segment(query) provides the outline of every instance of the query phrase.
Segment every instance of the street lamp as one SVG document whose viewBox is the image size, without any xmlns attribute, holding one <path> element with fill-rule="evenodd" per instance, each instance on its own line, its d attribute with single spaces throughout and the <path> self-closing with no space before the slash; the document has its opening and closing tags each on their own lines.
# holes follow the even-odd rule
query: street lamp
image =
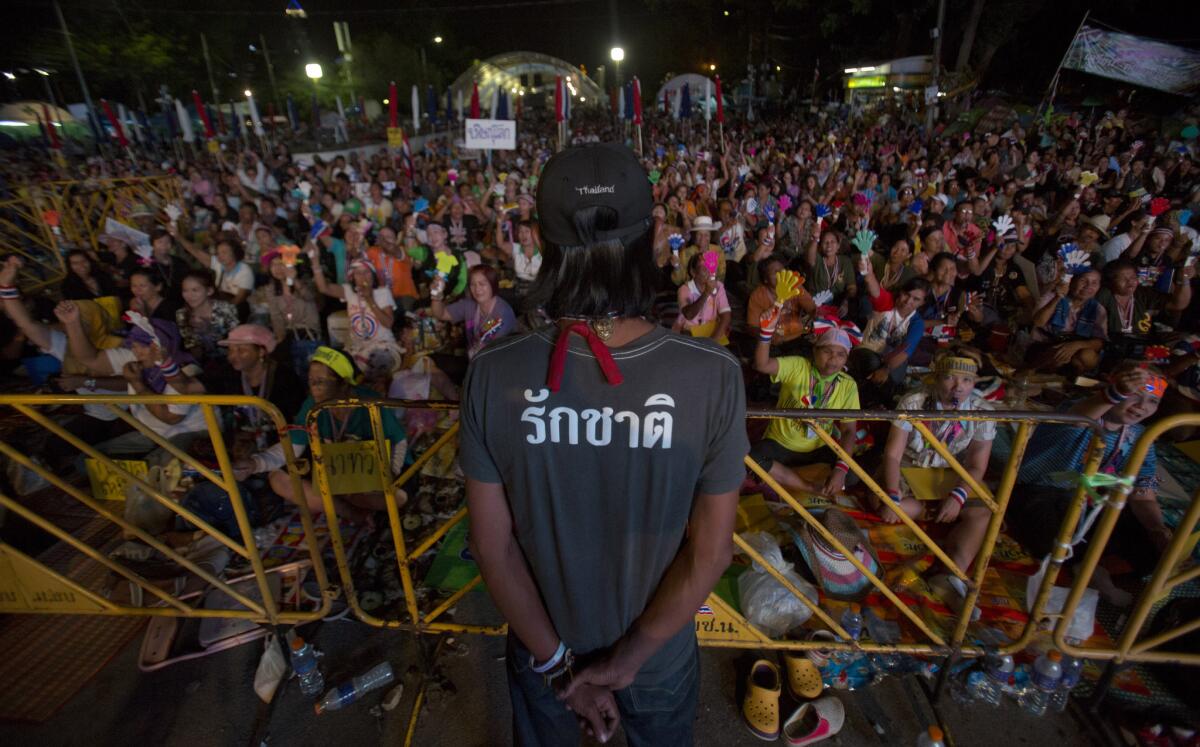
<svg viewBox="0 0 1200 747">
<path fill-rule="evenodd" d="M 252 97 L 252 91 L 249 89 L 245 89 L 244 92 L 245 97 L 249 98 Z"/>
<path fill-rule="evenodd" d="M 308 63 L 305 67 L 305 72 L 307 76 L 313 80 L 315 84 L 323 75 L 322 66 L 318 63 Z"/>
<path fill-rule="evenodd" d="M 710 64 L 709 66 L 709 70 L 713 72 L 715 72 L 716 68 L 716 65 L 714 64 Z"/>
<path fill-rule="evenodd" d="M 313 128 L 313 134 L 314 140 L 319 146 L 320 142 L 320 121 L 317 109 L 317 101 L 318 81 L 323 76 L 322 66 L 318 63 L 307 63 L 305 66 L 305 73 L 313 82 L 314 87 L 313 100 L 313 113 L 314 117 Z"/>
<path fill-rule="evenodd" d="M 623 48 L 619 46 L 615 46 L 610 51 L 610 57 L 615 65 L 615 77 L 616 85 L 619 89 L 621 85 L 620 66 L 620 62 L 624 59 L 625 55 Z"/>
<path fill-rule="evenodd" d="M 434 36 L 433 41 L 435 44 L 439 44 L 443 42 L 443 37 L 439 36 Z"/>
</svg>

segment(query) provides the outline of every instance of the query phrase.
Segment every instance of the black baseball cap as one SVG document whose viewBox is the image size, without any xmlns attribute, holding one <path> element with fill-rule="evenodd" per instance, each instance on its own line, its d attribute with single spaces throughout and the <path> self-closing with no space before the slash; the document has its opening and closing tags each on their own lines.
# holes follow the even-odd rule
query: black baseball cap
<svg viewBox="0 0 1200 747">
<path fill-rule="evenodd" d="M 555 244 L 562 246 L 579 246 L 585 243 L 578 233 L 575 224 L 575 216 L 578 211 L 592 207 L 608 207 L 617 214 L 617 228 L 597 232 L 596 238 L 601 241 L 619 240 L 627 242 L 640 236 L 650 228 L 653 203 L 652 190 L 645 171 L 631 150 L 623 145 L 614 143 L 596 143 L 572 147 L 556 154 L 547 162 L 539 179 L 536 202 L 539 226 L 544 237 Z"/>
</svg>

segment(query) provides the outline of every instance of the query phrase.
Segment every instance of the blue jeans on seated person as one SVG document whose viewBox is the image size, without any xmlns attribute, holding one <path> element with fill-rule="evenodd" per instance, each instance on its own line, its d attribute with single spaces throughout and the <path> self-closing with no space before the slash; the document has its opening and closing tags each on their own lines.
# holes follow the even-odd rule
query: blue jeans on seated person
<svg viewBox="0 0 1200 747">
<path fill-rule="evenodd" d="M 651 685 L 634 684 L 614 693 L 627 743 L 632 747 L 692 745 L 699 693 L 699 649 L 693 644 L 690 654 L 682 659 L 676 670 Z M 530 653 L 511 633 L 508 638 L 506 666 L 513 717 L 514 744 L 520 747 L 536 747 L 580 744 L 582 734 L 577 717 L 558 700 L 556 694 L 530 666 Z M 584 665 L 576 663 L 577 672 Z"/>
<path fill-rule="evenodd" d="M 242 537 L 232 503 L 224 486 L 207 481 L 203 481 L 193 487 L 181 501 L 181 505 L 191 511 L 217 529 L 236 541 L 242 541 Z M 258 504 L 244 483 L 239 483 L 239 491 L 251 526 L 257 526 L 259 518 Z M 176 522 L 178 531 L 190 531 L 196 528 L 180 515 Z"/>
</svg>

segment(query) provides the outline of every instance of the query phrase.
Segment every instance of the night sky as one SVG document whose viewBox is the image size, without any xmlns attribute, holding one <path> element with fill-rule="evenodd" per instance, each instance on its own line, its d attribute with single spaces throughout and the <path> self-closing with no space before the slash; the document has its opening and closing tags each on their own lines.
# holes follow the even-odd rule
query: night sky
<svg viewBox="0 0 1200 747">
<path fill-rule="evenodd" d="M 608 49 L 617 42 L 627 50 L 622 75 L 639 74 L 649 89 L 669 73 L 703 72 L 714 63 L 727 81 L 744 76 L 747 58 L 780 66 L 784 88 L 808 86 L 819 58 L 823 94 L 837 90 L 843 66 L 930 51 L 928 31 L 936 16 L 936 0 L 860 0 L 832 3 L 792 0 L 307 0 L 307 21 L 285 19 L 286 0 L 94 0 L 60 0 L 76 37 L 105 31 L 119 45 L 125 27 L 147 27 L 186 42 L 194 63 L 199 59 L 198 32 L 232 40 L 216 56 L 217 76 L 260 78 L 263 72 L 246 46 L 263 33 L 274 50 L 276 67 L 293 68 L 312 55 L 330 62 L 336 54 L 332 21 L 347 20 L 355 43 L 384 32 L 413 49 L 422 47 L 444 83 L 466 69 L 474 59 L 519 49 L 548 53 L 594 70 L 598 65 L 609 64 Z M 1002 5 L 1009 23 L 985 77 L 985 86 L 1036 98 L 1047 82 L 1085 11 L 1120 29 L 1200 48 L 1199 3 L 1138 3 L 1109 0 L 988 0 L 993 13 Z M 68 99 L 78 95 L 48 0 L 9 0 L 5 5 L 22 20 L 0 28 L 0 68 L 54 65 L 65 74 L 59 84 Z M 965 0 L 948 1 L 943 63 L 953 65 L 970 3 Z M 2 97 L 33 96 L 36 90 L 9 86 Z M 986 16 L 979 35 L 998 34 Z M 431 43 L 434 35 L 445 37 L 441 46 Z M 92 91 L 97 96 L 123 93 Z"/>
</svg>

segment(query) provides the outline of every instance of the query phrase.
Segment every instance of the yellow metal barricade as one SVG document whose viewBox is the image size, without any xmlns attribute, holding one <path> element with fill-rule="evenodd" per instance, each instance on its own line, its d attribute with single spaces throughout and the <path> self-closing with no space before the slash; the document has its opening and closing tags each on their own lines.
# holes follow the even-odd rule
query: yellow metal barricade
<svg viewBox="0 0 1200 747">
<path fill-rule="evenodd" d="M 0 253 L 19 255 L 25 262 L 18 275 L 18 284 L 26 293 L 58 283 L 65 277 L 66 268 L 63 256 L 59 249 L 56 235 L 43 215 L 51 204 L 38 189 L 20 188 L 10 199 L 0 200 Z"/>
<path fill-rule="evenodd" d="M 290 439 L 286 438 L 287 422 L 273 404 L 254 397 L 159 395 L 119 396 L 81 395 L 0 395 L 0 414 L 23 416 L 6 420 L 7 430 L 0 439 L 0 454 L 23 469 L 30 470 L 66 496 L 160 554 L 210 588 L 224 593 L 238 605 L 230 608 L 199 608 L 184 601 L 175 591 L 153 583 L 120 560 L 75 536 L 39 511 L 38 501 L 0 493 L 0 505 L 123 580 L 153 603 L 153 607 L 120 602 L 0 541 L 0 612 L 242 618 L 269 624 L 308 622 L 327 615 L 335 593 L 327 581 L 309 509 L 301 503 L 299 513 L 305 537 L 306 560 L 323 594 L 317 609 L 284 609 L 276 598 L 247 513 L 234 474 L 218 414 L 218 407 L 255 408 L 274 425 L 281 437 L 287 468 L 298 495 L 300 482 Z M 190 525 L 250 565 L 255 588 L 238 588 L 122 516 L 120 503 L 96 498 L 88 488 L 53 472 L 13 442 L 12 432 L 28 423 L 60 440 L 88 459 L 118 486 L 132 487 Z M 144 472 L 106 456 L 90 442 L 95 440 L 71 432 L 46 411 L 51 408 L 87 405 L 103 407 L 198 476 L 223 488 L 229 498 L 241 539 L 230 537 L 148 481 Z M 146 406 L 164 404 L 200 407 L 218 469 L 211 469 L 139 421 L 125 409 L 134 404 Z M 283 567 L 290 572 L 298 567 L 294 562 Z"/>
<path fill-rule="evenodd" d="M 23 186 L 15 190 L 11 198 L 0 201 L 0 252 L 21 256 L 26 262 L 19 275 L 19 284 L 26 293 L 59 283 L 67 274 L 62 250 L 69 248 L 96 250 L 101 248 L 100 236 L 106 231 L 106 221 L 111 218 L 140 231 L 139 214 L 151 217 L 171 202 L 183 206 L 181 179 L 174 176 L 48 182 Z"/>
<path fill-rule="evenodd" d="M 866 652 L 977 656 L 985 653 L 984 647 L 966 642 L 971 617 L 1031 435 L 1039 424 L 1066 424 L 1097 433 L 1098 423 L 1072 414 L 993 411 L 979 412 L 944 412 L 804 410 L 753 410 L 750 418 L 792 418 L 808 423 L 836 456 L 846 462 L 873 495 L 889 500 L 877 481 L 820 425 L 849 420 L 906 423 L 919 432 L 992 513 L 985 536 L 970 569 L 959 567 L 919 524 L 901 513 L 900 519 L 946 570 L 966 583 L 969 592 L 948 634 L 938 632 L 902 601 L 883 579 L 872 573 L 822 525 L 815 515 L 748 457 L 745 465 L 780 496 L 798 519 L 811 527 L 835 550 L 846 558 L 924 639 L 914 643 L 882 644 L 866 641 L 857 644 L 774 639 L 750 623 L 715 592 L 706 601 L 708 620 L 697 618 L 697 631 L 703 646 L 796 650 L 854 648 Z M 404 485 L 436 451 L 453 442 L 458 426 L 449 427 L 415 464 L 394 480 L 388 470 L 378 470 L 377 490 L 386 496 L 389 525 L 405 597 L 404 619 L 381 619 L 362 610 L 357 601 L 342 537 L 335 529 L 332 540 L 347 599 L 356 616 L 368 624 L 422 632 L 505 633 L 505 627 L 438 622 L 438 617 L 481 583 L 478 575 L 427 612 L 421 611 L 411 565 L 467 516 L 465 505 L 439 526 L 417 537 L 405 529 L 391 490 Z M 973 477 L 933 434 L 928 425 L 949 420 L 988 421 L 1015 427 L 1011 455 L 993 492 Z M 416 407 L 452 408 L 444 403 L 385 400 L 348 400 L 325 403 L 310 411 L 308 426 L 313 449 L 314 477 L 331 516 L 337 515 L 326 456 L 330 446 L 316 438 L 316 418 L 325 409 L 353 407 L 367 409 L 373 427 L 374 443 L 370 447 L 376 464 L 388 464 L 388 448 L 383 436 L 381 414 L 384 409 Z M 741 536 L 733 536 L 737 547 L 808 607 L 823 626 L 845 641 L 847 633 L 827 611 L 813 602 L 768 563 Z M 1021 636 L 1001 650 L 1012 653 L 1026 648 L 1037 631 L 1062 557 L 1058 557 L 1047 572 Z M 1067 534 L 1082 505 L 1084 493 L 1080 487 L 1061 533 Z M 1085 473 L 1094 473 L 1100 454 L 1094 438 Z"/>
<path fill-rule="evenodd" d="M 1055 644 L 1066 653 L 1079 658 L 1111 660 L 1117 663 L 1136 662 L 1200 665 L 1200 654 L 1163 650 L 1176 638 L 1200 629 L 1200 618 L 1141 640 L 1142 628 L 1156 606 L 1178 586 L 1200 578 L 1200 567 L 1190 557 L 1200 537 L 1200 492 L 1199 488 L 1192 496 L 1190 504 L 1175 530 L 1148 582 L 1130 611 L 1117 641 L 1110 647 L 1080 647 L 1067 641 L 1067 625 L 1059 624 L 1055 630 Z M 1200 425 L 1200 413 L 1170 416 L 1148 426 L 1135 444 L 1121 475 L 1127 483 L 1111 488 L 1104 510 L 1089 536 L 1087 549 L 1062 612 L 1062 620 L 1071 620 L 1104 553 L 1122 512 L 1129 509 L 1128 502 L 1133 478 L 1138 474 L 1150 450 L 1162 434 L 1174 428 Z"/>
<path fill-rule="evenodd" d="M 394 479 L 390 469 L 390 449 L 383 432 L 382 410 L 412 408 L 451 411 L 458 409 L 456 405 L 448 403 L 395 400 L 339 400 L 320 404 L 311 410 L 307 419 L 315 485 L 322 496 L 347 603 L 360 620 L 370 625 L 431 633 L 455 632 L 503 635 L 507 626 L 472 625 L 438 621 L 439 617 L 454 606 L 483 580 L 478 575 L 427 612 L 419 609 L 412 569 L 413 562 L 435 546 L 449 531 L 467 517 L 465 506 L 409 549 L 394 491 L 405 486 L 442 448 L 455 442 L 459 427 L 457 421 L 451 424 L 426 451 Z M 385 498 L 391 536 L 396 555 L 397 567 L 403 589 L 407 619 L 384 619 L 366 612 L 360 605 L 348 564 L 346 546 L 336 519 L 337 509 L 328 453 L 332 444 L 322 442 L 316 425 L 321 412 L 346 408 L 365 408 L 369 415 L 374 440 L 369 446 L 377 488 Z"/>
</svg>

